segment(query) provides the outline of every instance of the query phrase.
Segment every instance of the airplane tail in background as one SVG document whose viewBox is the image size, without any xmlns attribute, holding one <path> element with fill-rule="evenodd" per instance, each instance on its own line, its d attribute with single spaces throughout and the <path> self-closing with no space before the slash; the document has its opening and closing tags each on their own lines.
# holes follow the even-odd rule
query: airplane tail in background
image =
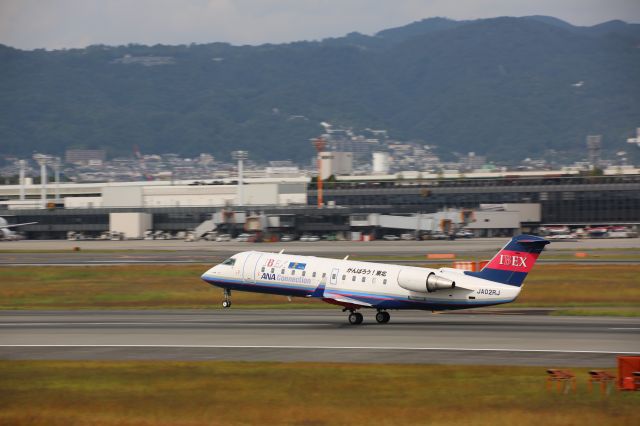
<svg viewBox="0 0 640 426">
<path fill-rule="evenodd" d="M 480 272 L 466 272 L 466 274 L 472 276 L 496 282 L 520 287 L 529 272 L 533 266 L 539 255 L 550 242 L 540 237 L 523 234 L 512 238 L 510 242 L 503 247 Z"/>
</svg>

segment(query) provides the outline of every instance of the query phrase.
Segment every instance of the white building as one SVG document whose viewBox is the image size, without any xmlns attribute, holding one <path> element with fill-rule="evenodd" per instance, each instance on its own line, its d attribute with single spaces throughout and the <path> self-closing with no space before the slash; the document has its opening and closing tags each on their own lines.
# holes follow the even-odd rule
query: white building
<svg viewBox="0 0 640 426">
<path fill-rule="evenodd" d="M 385 175 L 389 173 L 390 167 L 390 157 L 389 153 L 385 152 L 374 152 L 372 155 L 373 159 L 372 163 L 372 174 L 376 175 L 379 174 Z"/>
<path fill-rule="evenodd" d="M 172 183 L 165 181 L 98 183 L 60 183 L 58 189 L 64 207 L 68 209 L 78 208 L 123 207 L 167 207 L 210 206 L 214 207 L 231 206 L 236 205 L 238 186 L 236 182 L 232 183 L 230 178 L 215 184 L 200 184 L 196 181 L 177 181 Z M 275 206 L 298 205 L 307 205 L 307 184 L 309 179 L 305 177 L 289 178 L 279 178 L 249 178 L 244 180 L 244 205 L 271 205 Z M 43 204 L 41 200 L 41 185 L 24 185 L 26 200 L 19 201 L 20 185 L 0 185 L 0 205 L 11 209 L 23 209 L 40 208 Z M 54 185 L 49 185 L 47 189 L 48 196 L 46 201 L 53 201 Z"/>
<path fill-rule="evenodd" d="M 336 176 L 339 175 L 350 175 L 353 171 L 353 152 L 320 152 L 319 154 L 321 161 L 321 177 L 323 180 L 332 175 Z"/>
</svg>

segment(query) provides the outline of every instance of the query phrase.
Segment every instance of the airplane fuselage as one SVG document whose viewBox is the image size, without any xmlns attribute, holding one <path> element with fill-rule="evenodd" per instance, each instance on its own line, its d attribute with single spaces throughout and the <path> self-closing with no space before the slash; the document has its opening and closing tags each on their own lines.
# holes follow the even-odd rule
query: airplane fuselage
<svg viewBox="0 0 640 426">
<path fill-rule="evenodd" d="M 215 266 L 201 276 L 208 283 L 229 290 L 243 291 L 302 297 L 318 297 L 326 302 L 354 309 L 367 307 L 381 310 L 392 309 L 450 310 L 493 305 L 511 302 L 519 295 L 521 287 L 496 282 L 468 275 L 464 271 L 450 268 L 437 269 L 377 263 L 253 251 L 245 251 L 237 254 L 223 263 Z M 441 278 L 445 283 L 450 281 L 452 285 L 430 290 L 421 286 L 430 275 Z"/>
</svg>

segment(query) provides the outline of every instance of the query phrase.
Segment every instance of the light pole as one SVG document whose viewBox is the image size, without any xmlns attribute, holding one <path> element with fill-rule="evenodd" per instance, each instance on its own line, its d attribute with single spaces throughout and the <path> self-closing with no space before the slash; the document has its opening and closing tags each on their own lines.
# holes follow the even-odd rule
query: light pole
<svg viewBox="0 0 640 426">
<path fill-rule="evenodd" d="M 243 161 L 248 158 L 248 151 L 234 151 L 230 154 L 232 154 L 232 158 L 238 161 L 238 187 L 237 191 L 238 205 L 241 206 L 244 204 L 243 191 Z"/>
<path fill-rule="evenodd" d="M 19 181 L 20 189 L 19 187 L 20 200 L 23 201 L 25 200 L 25 171 L 26 161 L 24 160 L 19 160 Z"/>
<path fill-rule="evenodd" d="M 312 141 L 312 142 L 317 152 L 317 167 L 318 171 L 317 178 L 317 202 L 318 208 L 323 208 L 323 192 L 322 169 L 322 152 L 324 152 L 326 145 L 326 143 L 323 138 L 318 138 Z"/>
<path fill-rule="evenodd" d="M 41 208 L 46 208 L 47 198 L 47 171 L 46 166 L 49 161 L 50 157 L 46 155 L 42 154 L 34 154 L 33 158 L 40 166 L 41 188 Z"/>
</svg>

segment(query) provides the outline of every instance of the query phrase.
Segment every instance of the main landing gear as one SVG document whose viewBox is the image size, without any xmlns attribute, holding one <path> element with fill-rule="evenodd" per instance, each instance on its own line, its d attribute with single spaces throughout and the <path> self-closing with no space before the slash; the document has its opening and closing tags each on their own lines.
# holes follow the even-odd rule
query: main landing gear
<svg viewBox="0 0 640 426">
<path fill-rule="evenodd" d="M 226 309 L 227 308 L 231 307 L 231 290 L 227 289 L 224 289 L 224 299 L 222 303 L 222 307 Z"/>
<path fill-rule="evenodd" d="M 388 312 L 384 311 L 378 311 L 375 318 L 376 318 L 376 321 L 381 324 L 388 323 L 390 319 L 390 315 Z"/>
<path fill-rule="evenodd" d="M 363 320 L 363 315 L 355 310 L 350 310 L 350 313 L 348 317 L 348 320 L 351 325 L 357 325 L 362 324 Z M 385 311 L 378 311 L 376 315 L 376 321 L 381 324 L 389 323 L 390 318 L 390 314 Z"/>
<path fill-rule="evenodd" d="M 358 325 L 362 323 L 363 321 L 363 316 L 362 314 L 358 312 L 352 311 L 349 316 L 348 319 L 350 324 L 354 325 Z"/>
</svg>

